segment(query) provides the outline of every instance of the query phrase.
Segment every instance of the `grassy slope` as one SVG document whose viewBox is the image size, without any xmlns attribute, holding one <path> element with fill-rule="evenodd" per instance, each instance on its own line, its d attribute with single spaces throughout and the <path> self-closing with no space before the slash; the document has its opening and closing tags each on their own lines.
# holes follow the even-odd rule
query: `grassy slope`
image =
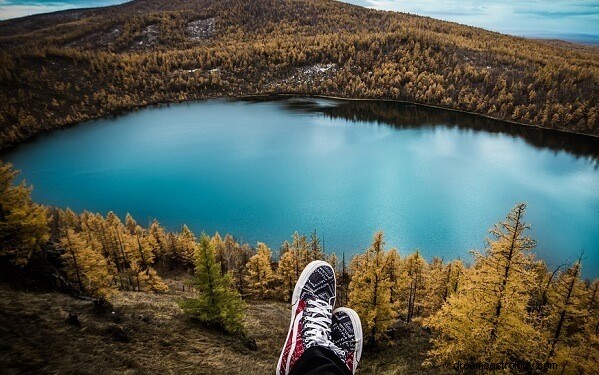
<svg viewBox="0 0 599 375">
<path fill-rule="evenodd" d="M 64 294 L 16 291 L 0 284 L 0 368 L 7 374 L 29 373 L 130 374 L 273 374 L 282 343 L 287 332 L 290 310 L 286 303 L 267 301 L 249 302 L 246 320 L 249 336 L 256 339 L 258 352 L 250 351 L 237 339 L 197 325 L 186 318 L 176 304 L 177 300 L 191 293 L 182 291 L 182 281 L 168 280 L 172 292 L 160 295 L 147 293 L 123 292 L 114 299 L 115 312 L 100 313 L 95 310 L 92 302 L 75 299 Z M 426 334 L 413 327 L 403 331 L 394 346 L 365 354 L 359 370 L 360 374 L 407 374 L 430 373 L 419 367 L 423 357 L 421 353 L 428 347 Z M 82 327 L 72 326 L 65 321 L 69 313 L 77 313 Z M 118 335 L 120 326 L 129 340 L 125 342 Z"/>
</svg>

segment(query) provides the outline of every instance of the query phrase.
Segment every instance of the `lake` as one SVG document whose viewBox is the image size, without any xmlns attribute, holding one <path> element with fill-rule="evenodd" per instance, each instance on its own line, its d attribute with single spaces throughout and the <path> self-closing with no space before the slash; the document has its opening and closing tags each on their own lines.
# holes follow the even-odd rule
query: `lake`
<svg viewBox="0 0 599 375">
<path fill-rule="evenodd" d="M 527 221 L 533 225 L 530 233 L 538 242 L 537 254 L 551 265 L 574 259 L 584 250 L 584 275 L 599 276 L 599 139 L 513 125 L 456 112 L 390 102 L 344 101 L 310 98 L 288 99 L 239 101 L 216 100 L 148 108 L 117 117 L 92 121 L 36 138 L 4 152 L 0 158 L 13 164 L 34 187 L 33 198 L 40 203 L 104 213 L 113 210 L 122 217 L 129 211 L 142 225 L 155 218 L 172 231 L 185 223 L 197 233 L 230 233 L 245 242 L 263 241 L 275 249 L 296 230 L 307 235 L 314 230 L 324 239 L 326 251 L 349 255 L 367 248 L 376 230 L 384 230 L 388 246 L 398 247 L 403 255 L 419 247 L 426 258 L 471 259 L 468 250 L 483 249 L 488 229 L 520 201 L 528 202 Z"/>
</svg>

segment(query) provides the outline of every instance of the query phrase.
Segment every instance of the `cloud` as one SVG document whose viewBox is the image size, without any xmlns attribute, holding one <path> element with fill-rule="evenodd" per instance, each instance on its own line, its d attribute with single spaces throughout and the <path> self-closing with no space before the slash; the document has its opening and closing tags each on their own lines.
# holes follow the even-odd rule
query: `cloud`
<svg viewBox="0 0 599 375">
<path fill-rule="evenodd" d="M 89 7 L 95 7 L 106 6 L 125 2 L 125 0 L 101 0 L 97 1 L 87 0 L 66 0 L 62 1 L 30 0 L 0 0 L 0 20 L 21 17 L 36 14 L 52 12 L 76 8 Z"/>
</svg>

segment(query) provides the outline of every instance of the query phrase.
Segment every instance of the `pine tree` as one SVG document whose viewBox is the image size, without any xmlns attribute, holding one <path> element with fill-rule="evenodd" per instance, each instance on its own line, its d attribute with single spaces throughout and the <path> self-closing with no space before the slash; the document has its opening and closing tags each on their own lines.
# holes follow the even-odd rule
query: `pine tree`
<svg viewBox="0 0 599 375">
<path fill-rule="evenodd" d="M 347 265 L 345 257 L 345 252 L 343 252 L 341 261 L 340 270 L 339 274 L 337 278 L 337 304 L 340 306 L 345 306 L 349 301 L 349 290 L 350 276 Z"/>
<path fill-rule="evenodd" d="M 424 324 L 434 329 L 436 335 L 433 341 L 434 347 L 429 353 L 428 363 L 454 363 L 458 361 L 471 361 L 494 362 L 509 359 L 531 362 L 539 362 L 541 355 L 541 338 L 528 319 L 527 308 L 532 280 L 530 270 L 533 262 L 530 253 L 536 244 L 531 238 L 526 236 L 525 231 L 530 227 L 523 221 L 526 204 L 517 204 L 509 214 L 506 220 L 498 223 L 491 231 L 495 239 L 489 240 L 484 254 L 475 254 L 475 265 L 469 270 L 468 279 L 457 294 L 452 295 L 435 315 L 425 320 Z"/>
<path fill-rule="evenodd" d="M 196 244 L 196 240 L 195 236 L 191 230 L 186 226 L 188 225 L 183 225 L 181 232 L 178 236 L 178 240 L 179 246 L 181 250 L 181 263 L 187 268 L 193 268 Z"/>
<path fill-rule="evenodd" d="M 429 266 L 427 281 L 425 284 L 425 288 L 423 302 L 423 316 L 427 317 L 438 311 L 446 300 L 448 291 L 451 274 L 451 264 L 446 266 L 440 258 L 434 258 Z"/>
<path fill-rule="evenodd" d="M 581 265 L 580 258 L 576 263 L 560 274 L 550 288 L 548 305 L 550 306 L 550 311 L 548 315 L 548 330 L 549 348 L 546 357 L 546 362 L 555 362 L 563 369 L 567 367 L 568 362 L 572 363 L 572 348 L 576 346 L 579 335 L 580 326 L 578 321 L 584 316 L 583 304 L 585 296 L 585 287 L 580 279 Z"/>
<path fill-rule="evenodd" d="M 363 255 L 356 255 L 352 260 L 350 267 L 352 271 L 352 279 L 349 285 L 349 305 L 360 315 L 364 331 L 365 341 L 373 347 L 393 321 L 394 315 L 390 301 L 391 289 L 391 283 L 389 279 L 389 275 L 386 271 L 388 256 L 384 249 L 383 232 L 377 232 L 374 236 L 372 244 Z"/>
<path fill-rule="evenodd" d="M 335 271 L 336 275 L 339 276 L 338 274 L 339 272 L 339 262 L 336 254 L 334 252 L 327 256 L 325 256 L 326 260 L 331 266 Z"/>
<path fill-rule="evenodd" d="M 221 267 L 221 273 L 224 274 L 228 271 L 227 265 L 225 244 L 218 232 L 211 238 L 211 242 L 214 247 L 217 261 Z"/>
<path fill-rule="evenodd" d="M 136 280 L 137 272 L 132 267 L 132 263 L 129 257 L 131 249 L 129 246 L 126 235 L 126 229 L 117 215 L 112 211 L 107 214 L 105 222 L 108 229 L 108 234 L 110 241 L 109 246 L 113 249 L 115 261 L 117 263 L 119 272 L 119 277 L 121 281 L 121 288 L 125 289 L 135 290 L 136 286 Z M 128 281 L 125 283 L 122 281 L 124 280 Z"/>
<path fill-rule="evenodd" d="M 279 294 L 284 301 L 289 301 L 291 300 L 294 288 L 297 281 L 296 264 L 297 264 L 296 253 L 289 248 L 287 251 L 283 252 L 278 263 L 276 275 L 280 284 L 280 290 Z"/>
<path fill-rule="evenodd" d="M 153 246 L 153 251 L 160 264 L 162 269 L 166 268 L 165 267 L 166 259 L 166 255 L 168 251 L 167 237 L 164 229 L 157 220 L 153 220 L 152 224 L 150 225 L 149 232 L 151 239 L 151 243 Z"/>
<path fill-rule="evenodd" d="M 247 288 L 245 280 L 245 276 L 247 271 L 246 265 L 254 252 L 249 244 L 244 244 L 240 246 L 237 242 L 234 241 L 231 266 L 233 267 L 230 272 L 232 276 L 238 291 L 243 297 L 247 292 Z"/>
<path fill-rule="evenodd" d="M 399 311 L 402 299 L 402 291 L 407 289 L 407 285 L 408 279 L 399 254 L 398 249 L 390 249 L 387 254 L 387 260 L 385 270 L 389 278 L 391 285 L 390 302 L 394 311 Z"/>
<path fill-rule="evenodd" d="M 132 249 L 136 249 L 136 251 L 132 251 L 134 261 L 132 267 L 136 273 L 137 286 L 138 290 L 145 289 L 156 292 L 166 292 L 168 287 L 153 268 L 154 259 L 155 257 L 152 251 L 152 237 L 145 232 L 139 225 L 134 230 L 134 235 L 130 236 L 130 240 L 134 242 L 131 246 Z"/>
<path fill-rule="evenodd" d="M 418 316 L 421 312 L 425 291 L 425 281 L 428 265 L 418 250 L 409 256 L 401 262 L 402 276 L 405 277 L 400 293 L 401 297 L 401 307 L 405 314 L 406 323 L 410 323 L 414 317 Z"/>
<path fill-rule="evenodd" d="M 210 238 L 206 235 L 202 234 L 197 248 L 194 280 L 193 284 L 199 294 L 197 298 L 190 298 L 179 303 L 181 307 L 187 315 L 205 324 L 220 327 L 230 333 L 243 333 L 243 313 L 245 306 L 239 293 L 235 289 L 230 274 L 221 274 L 220 265 L 216 260 L 215 250 Z"/>
<path fill-rule="evenodd" d="M 137 227 L 137 223 L 132 216 L 128 213 L 127 212 L 125 219 L 125 226 L 129 234 L 134 235 Z"/>
<path fill-rule="evenodd" d="M 571 352 L 572 360 L 569 369 L 574 370 L 569 372 L 580 374 L 591 374 L 599 368 L 599 279 L 596 279 L 589 287 L 586 291 L 581 310 L 584 314 L 581 330 L 577 335 L 576 339 L 576 344 Z"/>
<path fill-rule="evenodd" d="M 296 279 L 297 280 L 302 271 L 309 262 L 309 257 L 307 239 L 305 235 L 301 235 L 297 232 L 295 232 L 292 237 L 292 241 L 290 249 L 294 254 L 295 265 Z"/>
<path fill-rule="evenodd" d="M 314 230 L 310 237 L 310 241 L 308 249 L 308 262 L 316 260 L 324 260 L 325 255 L 323 249 L 320 238 L 317 235 L 316 230 Z"/>
<path fill-rule="evenodd" d="M 81 293 L 89 296 L 106 298 L 114 292 L 109 271 L 104 257 L 100 254 L 94 251 L 87 244 L 83 236 L 78 234 L 73 229 L 68 228 L 60 242 L 61 246 L 66 250 L 63 256 L 63 260 L 67 274 L 71 280 L 75 283 Z"/>
<path fill-rule="evenodd" d="M 32 202 L 30 195 L 32 188 L 27 186 L 23 182 L 16 186 L 12 185 L 19 172 L 14 171 L 11 164 L 4 164 L 0 163 L 0 245 L 0 260 L 5 259 L 17 266 L 24 266 L 28 261 L 32 253 L 39 250 L 41 246 L 49 239 L 48 228 L 45 208 Z"/>
<path fill-rule="evenodd" d="M 266 297 L 269 293 L 274 279 L 274 275 L 271 264 L 271 250 L 263 243 L 258 243 L 256 254 L 251 257 L 248 262 L 246 267 L 247 271 L 246 276 L 246 282 L 248 289 L 253 296 L 260 298 Z"/>
</svg>

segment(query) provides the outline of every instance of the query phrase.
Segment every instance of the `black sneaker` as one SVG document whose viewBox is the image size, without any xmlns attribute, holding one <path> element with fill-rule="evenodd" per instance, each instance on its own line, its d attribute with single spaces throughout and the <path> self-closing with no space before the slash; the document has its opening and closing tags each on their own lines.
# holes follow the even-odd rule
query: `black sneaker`
<svg viewBox="0 0 599 375">
<path fill-rule="evenodd" d="M 359 316 L 353 309 L 342 307 L 334 310 L 333 314 L 331 330 L 331 339 L 334 345 L 342 350 L 340 351 L 335 351 L 354 375 L 359 361 L 361 357 L 363 339 L 361 322 Z"/>
<path fill-rule="evenodd" d="M 278 362 L 276 375 L 287 375 L 291 370 L 304 351 L 313 346 L 320 346 L 334 350 L 338 350 L 331 341 L 332 312 L 336 296 L 336 281 L 333 268 L 325 261 L 313 261 L 305 267 L 296 284 L 292 299 L 291 321 L 287 338 Z"/>
</svg>

